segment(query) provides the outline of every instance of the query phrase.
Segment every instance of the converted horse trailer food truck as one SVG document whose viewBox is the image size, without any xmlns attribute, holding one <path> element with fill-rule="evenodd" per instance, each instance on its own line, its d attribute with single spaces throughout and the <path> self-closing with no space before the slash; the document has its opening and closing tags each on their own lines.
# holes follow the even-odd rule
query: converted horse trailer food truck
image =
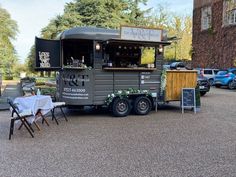
<svg viewBox="0 0 236 177">
<path fill-rule="evenodd" d="M 69 106 L 101 106 L 106 105 L 110 107 L 114 116 L 127 116 L 132 108 L 136 114 L 143 115 L 148 114 L 156 101 L 160 100 L 161 84 L 161 76 L 163 61 L 163 51 L 165 46 L 171 44 L 165 38 L 165 33 L 163 30 L 124 26 L 119 30 L 107 29 L 91 27 L 77 27 L 65 31 L 60 35 L 58 40 L 48 40 L 37 38 L 35 42 L 36 46 L 36 70 L 59 70 L 57 87 L 58 99 L 64 102 Z"/>
</svg>

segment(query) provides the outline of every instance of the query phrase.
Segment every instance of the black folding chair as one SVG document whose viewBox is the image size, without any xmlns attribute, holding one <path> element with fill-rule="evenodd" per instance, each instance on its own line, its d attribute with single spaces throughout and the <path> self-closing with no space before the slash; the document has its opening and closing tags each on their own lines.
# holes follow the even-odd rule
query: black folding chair
<svg viewBox="0 0 236 177">
<path fill-rule="evenodd" d="M 12 115 L 11 115 L 12 117 L 10 125 L 9 140 L 11 140 L 11 135 L 13 135 L 15 121 L 20 120 L 22 124 L 20 127 L 20 129 L 22 125 L 24 125 L 32 137 L 33 139 L 34 137 L 33 133 L 34 131 L 30 124 L 27 120 L 27 118 L 33 116 L 31 112 L 26 110 L 27 111 L 19 111 L 19 110 L 16 104 L 15 105 L 11 99 L 7 99 L 8 102 L 10 106 L 11 112 L 12 110 Z"/>
<path fill-rule="evenodd" d="M 63 115 L 66 121 L 68 121 L 68 120 L 63 110 L 64 105 L 65 107 L 65 102 L 53 102 L 53 109 L 51 110 L 52 116 L 52 120 L 54 120 L 54 118 L 58 126 L 58 124 L 59 124 L 57 119 L 55 115 L 55 109 L 59 108 L 61 111 L 61 112 Z"/>
</svg>

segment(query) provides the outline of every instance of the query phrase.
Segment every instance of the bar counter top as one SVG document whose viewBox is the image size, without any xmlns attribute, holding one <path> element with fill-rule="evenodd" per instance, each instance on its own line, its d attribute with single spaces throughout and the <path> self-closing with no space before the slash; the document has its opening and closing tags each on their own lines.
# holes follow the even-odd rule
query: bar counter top
<svg viewBox="0 0 236 177">
<path fill-rule="evenodd" d="M 114 71 L 119 71 L 117 70 L 122 71 L 122 70 L 125 71 L 153 71 L 157 69 L 155 68 L 149 68 L 141 67 L 131 68 L 117 67 L 104 67 L 103 70 Z"/>
</svg>

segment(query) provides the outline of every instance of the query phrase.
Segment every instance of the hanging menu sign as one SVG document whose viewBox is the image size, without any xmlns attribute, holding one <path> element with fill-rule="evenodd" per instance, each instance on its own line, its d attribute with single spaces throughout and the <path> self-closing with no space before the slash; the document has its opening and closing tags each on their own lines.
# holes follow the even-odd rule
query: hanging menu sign
<svg viewBox="0 0 236 177">
<path fill-rule="evenodd" d="M 184 113 L 184 108 L 193 108 L 195 113 L 196 113 L 196 101 L 195 88 L 182 88 L 182 97 L 181 101 L 182 113 Z"/>
<path fill-rule="evenodd" d="M 142 41 L 160 42 L 162 41 L 162 31 L 161 29 L 149 28 L 133 27 L 125 26 L 121 26 L 121 30 L 120 28 L 121 34 L 121 39 L 131 40 Z"/>
</svg>

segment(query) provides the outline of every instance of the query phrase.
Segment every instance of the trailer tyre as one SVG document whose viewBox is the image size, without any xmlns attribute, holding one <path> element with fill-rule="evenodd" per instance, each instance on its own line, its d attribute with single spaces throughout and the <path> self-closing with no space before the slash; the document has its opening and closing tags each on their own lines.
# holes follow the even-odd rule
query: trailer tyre
<svg viewBox="0 0 236 177">
<path fill-rule="evenodd" d="M 149 113 L 152 107 L 152 106 L 151 102 L 149 98 L 144 96 L 139 96 L 141 97 L 137 97 L 135 100 L 134 105 L 134 112 L 138 115 L 145 115 Z"/>
<path fill-rule="evenodd" d="M 131 110 L 131 106 L 128 99 L 122 98 L 119 98 L 115 99 L 112 105 L 112 112 L 114 116 L 119 117 L 125 117 L 125 116 L 129 115 L 129 114 Z"/>
</svg>

